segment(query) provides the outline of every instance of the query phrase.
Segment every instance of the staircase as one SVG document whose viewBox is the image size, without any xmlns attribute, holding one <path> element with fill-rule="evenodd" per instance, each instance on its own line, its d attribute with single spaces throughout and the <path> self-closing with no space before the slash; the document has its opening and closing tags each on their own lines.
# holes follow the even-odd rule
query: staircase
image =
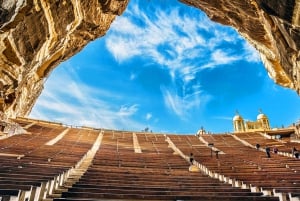
<svg viewBox="0 0 300 201">
<path fill-rule="evenodd" d="M 97 151 L 100 147 L 103 135 L 103 134 L 104 133 L 100 132 L 98 137 L 92 147 L 87 153 L 78 163 L 74 168 L 70 169 L 67 177 L 63 184 L 56 189 L 50 194 L 46 196 L 47 197 L 42 200 L 45 201 L 53 201 L 54 198 L 60 198 L 63 192 L 67 192 L 70 187 L 78 181 L 87 170 L 90 165 L 91 165 Z"/>
</svg>

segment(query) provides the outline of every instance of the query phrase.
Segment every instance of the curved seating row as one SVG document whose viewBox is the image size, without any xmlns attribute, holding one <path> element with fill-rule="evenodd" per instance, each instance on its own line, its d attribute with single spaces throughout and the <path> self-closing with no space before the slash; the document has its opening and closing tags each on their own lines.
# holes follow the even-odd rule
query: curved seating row
<svg viewBox="0 0 300 201">
<path fill-rule="evenodd" d="M 214 135 L 203 135 L 199 137 L 192 135 L 167 135 L 143 132 L 138 132 L 90 129 L 84 128 L 67 128 L 60 124 L 51 123 L 26 119 L 17 119 L 22 127 L 27 129 L 27 134 L 15 135 L 0 141 L 0 196 L 3 200 L 8 199 L 35 201 L 48 200 L 47 195 L 51 195 L 60 186 L 65 186 L 67 190 L 62 192 L 61 196 L 53 199 L 55 201 L 67 200 L 71 201 L 80 200 L 90 201 L 103 200 L 220 200 L 243 200 L 280 201 L 296 200 L 300 193 L 299 159 L 273 154 L 268 159 L 264 152 L 253 148 L 256 143 L 251 137 L 239 135 L 234 136 L 226 134 Z M 101 131 L 101 143 L 87 168 L 79 178 L 70 185 L 66 181 L 70 173 L 95 145 Z M 266 145 L 283 143 L 282 149 L 289 144 L 266 138 L 260 134 L 252 136 L 261 143 L 262 147 Z M 190 172 L 189 154 L 194 154 L 195 161 L 194 165 L 200 168 L 200 172 Z"/>
</svg>

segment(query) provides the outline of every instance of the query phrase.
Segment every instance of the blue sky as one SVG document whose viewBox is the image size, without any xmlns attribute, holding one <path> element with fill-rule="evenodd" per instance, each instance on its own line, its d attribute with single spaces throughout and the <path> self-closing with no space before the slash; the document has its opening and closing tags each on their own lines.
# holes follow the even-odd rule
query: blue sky
<svg viewBox="0 0 300 201">
<path fill-rule="evenodd" d="M 88 44 L 82 51 L 58 66 L 46 81 L 44 90 L 38 99 L 29 117 L 59 122 L 70 125 L 126 130 L 133 130 L 140 131 L 147 127 L 154 132 L 189 134 L 194 133 L 202 126 L 208 131 L 216 133 L 232 132 L 232 118 L 237 110 L 247 120 L 255 120 L 260 108 L 269 117 L 271 126 L 276 127 L 287 126 L 300 119 L 300 97 L 293 91 L 277 85 L 269 78 L 256 50 L 251 47 L 233 28 L 211 22 L 203 12 L 175 1 L 168 2 L 162 1 L 145 1 L 131 0 L 125 12 L 114 21 L 106 35 Z"/>
</svg>

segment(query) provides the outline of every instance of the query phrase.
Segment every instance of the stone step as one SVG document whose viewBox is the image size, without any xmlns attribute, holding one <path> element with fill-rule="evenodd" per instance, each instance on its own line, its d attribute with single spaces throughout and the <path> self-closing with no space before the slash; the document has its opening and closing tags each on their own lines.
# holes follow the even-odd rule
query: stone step
<svg viewBox="0 0 300 201">
<path fill-rule="evenodd" d="M 41 201 L 53 201 L 53 199 L 51 198 L 46 198 Z"/>
<path fill-rule="evenodd" d="M 84 174 L 82 173 L 78 174 L 80 173 L 76 174 L 70 174 L 68 178 L 69 179 L 75 178 L 75 179 L 80 177 Z"/>
<path fill-rule="evenodd" d="M 79 181 L 80 177 L 76 178 L 71 178 L 66 180 L 63 184 L 63 186 L 70 184 L 71 185 Z"/>
<path fill-rule="evenodd" d="M 79 167 L 81 168 L 74 169 L 70 172 L 83 172 L 87 169 L 85 168 Z"/>
<path fill-rule="evenodd" d="M 77 179 L 76 181 L 74 180 L 72 181 L 67 181 L 63 184 L 64 188 L 66 186 L 71 186 L 77 182 L 79 181 Z"/>
<path fill-rule="evenodd" d="M 65 185 L 63 186 L 67 189 L 72 188 L 72 185 Z"/>
<path fill-rule="evenodd" d="M 53 201 L 54 198 L 60 198 L 62 193 L 68 191 L 68 189 L 72 187 L 72 185 L 79 181 L 79 180 L 84 174 L 88 168 L 92 163 L 92 161 L 94 158 L 95 154 L 99 147 L 97 149 L 93 149 L 93 151 L 89 151 L 89 153 L 87 157 L 83 159 L 79 167 L 75 168 L 71 170 L 69 175 L 65 182 L 64 182 L 63 186 L 61 186 L 57 189 L 55 189 L 53 194 L 52 195 L 48 195 L 46 199 L 43 199 L 43 201 Z M 101 139 L 99 133 L 98 142 L 100 138 Z"/>
<path fill-rule="evenodd" d="M 50 194 L 52 195 L 48 195 L 47 198 L 52 199 L 56 198 L 60 198 L 61 196 L 61 194 Z"/>
<path fill-rule="evenodd" d="M 62 194 L 63 192 L 67 192 L 68 190 L 68 188 L 63 186 L 59 187 L 59 188 L 54 190 L 54 193 L 57 194 Z"/>
<path fill-rule="evenodd" d="M 78 174 L 83 173 L 87 170 L 81 169 L 83 170 L 73 170 L 70 174 L 70 175 L 74 174 Z"/>
<path fill-rule="evenodd" d="M 70 181 L 73 180 L 77 180 L 81 177 L 83 176 L 81 175 L 71 175 L 66 179 Z"/>
</svg>

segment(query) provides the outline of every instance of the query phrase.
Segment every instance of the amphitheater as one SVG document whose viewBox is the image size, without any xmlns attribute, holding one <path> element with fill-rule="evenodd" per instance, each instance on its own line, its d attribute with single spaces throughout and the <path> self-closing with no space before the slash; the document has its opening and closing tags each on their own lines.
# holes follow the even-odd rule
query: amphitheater
<svg viewBox="0 0 300 201">
<path fill-rule="evenodd" d="M 177 201 L 192 200 L 235 201 L 300 201 L 300 161 L 292 152 L 293 148 L 300 150 L 299 137 L 300 126 L 298 122 L 289 127 L 275 130 L 249 131 L 241 123 L 235 126 L 243 132 L 217 134 L 208 134 L 204 132 L 183 135 L 146 132 L 111 130 L 100 128 L 78 127 L 67 126 L 60 123 L 26 118 L 44 88 L 45 81 L 58 64 L 68 59 L 84 48 L 89 42 L 105 35 L 114 19 L 124 12 L 130 0 L 55 0 L 49 1 L 27 0 L 0 0 L 0 112 L 1 116 L 0 127 L 0 201 L 99 201 L 170 200 Z M 257 49 L 268 73 L 277 84 L 292 89 L 300 95 L 300 0 L 180 0 L 180 2 L 201 9 L 212 20 L 222 24 L 234 27 L 249 43 Z M 271 148 L 271 157 L 266 156 L 266 147 Z M 247 126 L 254 127 L 259 124 L 252 122 Z M 275 147 L 279 150 L 276 154 L 272 151 Z M 190 163 L 190 153 L 195 159 Z"/>
<path fill-rule="evenodd" d="M 25 118 L 15 118 L 3 126 L 0 144 L 1 153 L 0 168 L 0 190 L 1 200 L 43 201 L 71 201 L 80 200 L 84 201 L 109 200 L 221 200 L 235 201 L 250 200 L 256 201 L 295 200 L 300 200 L 300 161 L 292 155 L 291 151 L 293 147 L 300 150 L 300 145 L 297 141 L 298 125 L 283 129 L 260 132 L 239 132 L 223 134 L 212 134 L 184 135 L 111 130 L 85 127 L 72 127 L 57 123 Z M 278 148 L 278 153 L 272 153 L 269 159 L 265 152 L 265 147 Z M 194 161 L 190 164 L 190 153 L 194 154 Z M 256 143 L 260 143 L 260 148 L 256 148 Z"/>
</svg>

